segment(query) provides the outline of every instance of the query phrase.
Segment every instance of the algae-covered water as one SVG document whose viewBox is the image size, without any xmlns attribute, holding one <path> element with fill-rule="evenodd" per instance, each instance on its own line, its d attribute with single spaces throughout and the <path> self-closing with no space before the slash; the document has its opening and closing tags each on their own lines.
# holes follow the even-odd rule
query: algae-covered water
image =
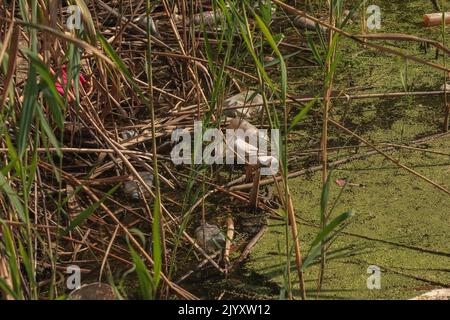
<svg viewBox="0 0 450 320">
<path fill-rule="evenodd" d="M 309 297 L 325 299 L 402 299 L 411 298 L 431 288 L 450 285 L 450 196 L 387 160 L 383 156 L 377 155 L 348 163 L 333 171 L 332 197 L 336 198 L 341 188 L 333 180 L 342 179 L 354 184 L 344 190 L 333 213 L 334 216 L 351 208 L 356 213 L 348 226 L 329 249 L 323 288 L 320 293 L 316 292 L 318 273 L 318 265 L 313 265 L 305 274 Z M 372 142 L 388 142 L 405 144 L 409 141 L 441 131 L 443 116 L 443 97 L 427 98 L 404 97 L 392 99 L 377 99 L 333 103 L 332 116 Z M 364 49 L 347 40 L 343 40 L 335 87 L 337 90 L 360 86 L 371 92 L 438 90 L 443 82 L 443 73 L 423 66 Z M 245 268 L 252 279 L 259 279 L 251 285 L 240 289 L 276 299 L 286 283 L 284 244 L 285 225 L 281 222 L 271 219 L 266 233 L 254 249 Z M 371 1 L 382 8 L 382 32 L 401 32 L 443 41 L 439 28 L 423 28 L 422 23 L 422 14 L 432 11 L 431 1 Z M 300 239 L 304 256 L 309 251 L 309 245 L 317 234 L 320 214 L 321 172 L 292 180 L 290 184 L 299 221 Z M 407 150 L 389 152 L 393 157 L 444 187 L 450 189 L 450 136 L 420 145 L 426 148 L 448 154 L 443 155 Z M 299 127 L 300 136 L 290 148 L 294 152 L 312 146 L 310 138 L 316 136 L 315 144 L 320 134 L 306 125 Z M 435 61 L 435 50 L 423 51 L 418 43 L 391 43 L 396 47 L 428 60 L 442 63 L 442 56 Z M 294 89 L 301 93 L 319 83 L 316 71 L 299 74 Z M 368 289 L 367 281 L 369 277 L 368 268 L 373 265 L 381 268 L 381 289 Z M 359 143 L 331 127 L 329 140 L 337 145 Z M 292 258 L 291 274 L 295 295 L 297 288 L 295 262 Z M 347 152 L 332 155 L 331 160 L 349 156 Z M 352 31 L 357 32 L 357 25 L 351 27 Z M 317 162 L 317 158 L 311 157 L 311 163 Z"/>
<path fill-rule="evenodd" d="M 408 299 L 437 287 L 450 286 L 450 195 L 379 155 L 371 155 L 333 169 L 330 202 L 331 207 L 339 195 L 332 217 L 351 209 L 356 213 L 347 226 L 331 244 L 327 252 L 327 260 L 322 290 L 317 292 L 318 262 L 304 272 L 308 298 L 331 299 Z M 415 97 L 407 95 L 403 97 L 378 99 L 333 100 L 330 117 L 375 144 L 392 143 L 407 145 L 412 141 L 441 132 L 443 125 L 444 105 L 442 96 Z M 353 95 L 372 93 L 439 90 L 444 81 L 442 71 L 362 47 L 347 39 L 341 39 L 334 89 L 338 92 Z M 205 272 L 193 279 L 199 295 L 214 298 L 275 299 L 285 297 L 288 274 L 286 267 L 285 240 L 286 231 L 284 221 L 269 218 L 266 234 L 258 241 L 243 267 L 226 277 Z M 290 189 L 293 195 L 303 256 L 306 256 L 319 229 L 322 182 L 321 171 L 290 180 Z M 369 3 L 379 5 L 382 11 L 382 29 L 378 32 L 391 33 L 403 33 L 443 41 L 440 28 L 423 28 L 422 15 L 433 10 L 431 1 L 416 0 L 412 1 L 397 0 L 391 1 L 374 0 Z M 388 154 L 446 189 L 450 189 L 450 134 L 415 146 L 443 154 L 402 149 L 390 150 Z M 321 124 L 320 105 L 316 105 L 305 120 L 300 123 L 289 138 L 290 164 L 291 172 L 320 164 L 318 154 L 300 155 L 303 150 L 316 148 L 320 145 Z M 290 93 L 323 95 L 323 75 L 317 67 L 313 67 L 297 56 L 287 60 Z M 437 57 L 434 49 L 424 50 L 418 42 L 391 42 L 380 43 L 436 63 L 444 64 L 442 55 Z M 358 140 L 330 126 L 329 143 L 331 147 L 361 144 Z M 361 148 L 330 153 L 330 161 L 341 159 L 370 149 Z M 299 298 L 295 260 L 292 254 L 290 274 L 294 297 Z M 380 288 L 369 288 L 368 280 L 374 267 L 380 269 Z M 348 29 L 354 33 L 360 32 L 358 19 Z M 349 183 L 341 193 L 342 187 L 335 182 L 338 178 Z"/>
<path fill-rule="evenodd" d="M 448 195 L 420 180 L 379 156 L 375 156 L 364 160 L 358 160 L 335 170 L 333 176 L 365 186 L 353 186 L 345 189 L 334 212 L 339 214 L 352 207 L 357 212 L 345 231 L 353 235 L 341 234 L 330 248 L 323 289 L 318 298 L 343 299 L 394 299 L 411 298 L 423 291 L 441 285 L 450 284 L 450 245 L 449 241 L 450 225 L 450 199 Z M 278 250 L 278 243 L 282 247 L 283 241 L 284 225 L 272 220 L 266 233 L 253 252 L 247 267 L 256 273 L 282 286 L 285 256 Z M 295 205 L 298 215 L 308 223 L 319 225 L 321 178 L 320 174 L 293 180 Z M 406 151 L 394 155 L 402 158 L 403 162 L 447 188 L 450 188 L 450 162 L 449 157 Z M 368 290 L 366 281 L 370 275 L 367 270 L 370 265 L 380 266 L 381 270 L 381 289 Z M 300 223 L 301 242 L 306 253 L 317 232 L 317 228 Z M 306 282 L 314 297 L 315 293 L 318 267 L 314 266 L 306 272 Z M 433 150 L 450 151 L 450 140 L 431 143 Z M 341 187 L 335 184 L 332 189 L 332 194 L 337 195 Z M 292 264 L 292 276 L 295 277 L 295 264 L 293 259 Z M 390 241 L 389 245 L 373 239 Z M 400 245 L 409 245 L 408 249 Z"/>
</svg>

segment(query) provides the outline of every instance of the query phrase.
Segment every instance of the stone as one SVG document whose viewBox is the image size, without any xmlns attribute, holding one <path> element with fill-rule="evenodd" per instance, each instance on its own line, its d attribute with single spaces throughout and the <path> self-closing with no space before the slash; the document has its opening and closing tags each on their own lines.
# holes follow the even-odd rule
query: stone
<svg viewBox="0 0 450 320">
<path fill-rule="evenodd" d="M 296 27 L 302 30 L 315 31 L 317 30 L 316 25 L 317 25 L 322 32 L 326 31 L 326 28 L 318 24 L 312 20 L 308 18 L 302 16 L 298 16 L 294 18 L 293 22 Z"/>
<path fill-rule="evenodd" d="M 71 292 L 68 297 L 68 300 L 116 300 L 116 296 L 115 296 L 113 287 L 108 284 L 102 283 L 93 283 L 91 284 L 85 285 Z"/>
<path fill-rule="evenodd" d="M 221 11 L 213 12 L 215 11 L 206 11 L 202 13 L 195 14 L 192 21 L 195 26 L 201 26 L 203 22 L 206 27 L 211 28 L 216 28 L 216 26 L 221 24 L 221 19 L 223 19 L 223 15 Z"/>
<path fill-rule="evenodd" d="M 140 182 L 135 178 L 133 176 L 133 180 L 129 180 L 124 183 L 123 187 L 123 191 L 126 196 L 130 198 L 134 201 L 137 201 L 141 199 L 141 195 L 138 184 Z M 138 173 L 150 188 L 153 186 L 153 173 L 147 172 L 138 172 Z M 151 196 L 150 195 L 146 189 L 142 186 L 141 187 L 142 191 L 147 199 Z"/>
<path fill-rule="evenodd" d="M 211 224 L 205 223 L 204 225 L 200 225 L 195 231 L 195 237 L 199 245 L 208 253 L 212 253 L 223 248 L 225 244 L 226 239 L 224 235 L 221 231 L 218 226 Z"/>
<path fill-rule="evenodd" d="M 122 139 L 125 140 L 129 140 L 133 138 L 135 138 L 139 135 L 137 131 L 131 130 L 127 130 L 121 133 L 121 135 Z"/>
</svg>

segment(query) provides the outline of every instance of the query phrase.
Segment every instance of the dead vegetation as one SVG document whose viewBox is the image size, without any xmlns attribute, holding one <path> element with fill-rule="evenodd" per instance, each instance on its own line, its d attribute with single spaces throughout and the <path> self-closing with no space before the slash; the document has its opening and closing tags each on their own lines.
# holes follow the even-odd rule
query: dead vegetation
<svg viewBox="0 0 450 320">
<path fill-rule="evenodd" d="M 288 39 L 274 39 L 266 25 L 298 26 L 299 16 L 318 24 L 316 30 L 310 25 L 304 28 L 327 39 L 330 54 L 325 62 L 324 77 L 333 73 L 335 55 L 340 37 L 347 37 L 367 47 L 448 72 L 447 67 L 380 44 L 383 40 L 426 42 L 447 55 L 450 50 L 439 42 L 399 34 L 351 35 L 341 23 L 343 1 L 335 1 L 328 9 L 329 19 L 322 20 L 305 13 L 301 4 L 295 7 L 279 1 L 210 1 L 146 1 L 99 0 L 93 1 L 6 1 L 0 4 L 1 124 L 1 203 L 0 288 L 5 299 L 52 299 L 68 293 L 65 274 L 69 265 L 78 265 L 86 282 L 109 282 L 116 287 L 115 295 L 122 298 L 199 298 L 182 287 L 192 273 L 208 266 L 225 276 L 239 267 L 264 232 L 266 217 L 286 222 L 287 254 L 295 256 L 301 297 L 305 298 L 302 276 L 304 262 L 321 258 L 324 273 L 326 258 L 324 245 L 335 231 L 328 226 L 335 222 L 324 205 L 322 230 L 307 257 L 301 255 L 308 246 L 299 243 L 296 219 L 288 178 L 323 169 L 323 185 L 327 189 L 328 169 L 358 158 L 379 154 L 448 195 L 450 190 L 402 163 L 387 152 L 399 148 L 417 148 L 424 140 L 445 137 L 448 133 L 441 133 L 402 145 L 371 143 L 330 116 L 334 99 L 382 98 L 386 95 L 444 95 L 442 91 L 409 93 L 380 93 L 352 97 L 333 91 L 333 81 L 325 82 L 323 98 L 289 92 L 283 69 L 285 56 L 299 50 L 311 65 L 319 64 L 300 27 Z M 260 128 L 281 128 L 283 146 L 288 144 L 290 132 L 309 112 L 321 118 L 322 142 L 309 152 L 320 154 L 320 162 L 311 167 L 298 169 L 298 163 L 281 163 L 280 174 L 260 178 L 259 167 L 239 166 L 173 165 L 171 133 L 178 128 L 194 131 L 194 121 L 202 121 L 204 126 L 224 129 L 234 122 L 228 116 L 247 119 Z M 338 148 L 327 144 L 329 126 L 355 140 L 359 153 L 330 162 L 327 156 Z M 67 30 L 68 4 L 76 4 L 81 8 L 82 30 Z M 227 99 L 242 92 L 259 95 L 239 104 Z M 275 195 L 261 195 L 261 188 L 268 184 L 275 184 Z M 448 109 L 446 105 L 442 125 L 448 130 Z M 128 276 L 126 271 L 133 268 L 137 276 Z M 131 289 L 138 282 L 140 290 Z"/>
</svg>

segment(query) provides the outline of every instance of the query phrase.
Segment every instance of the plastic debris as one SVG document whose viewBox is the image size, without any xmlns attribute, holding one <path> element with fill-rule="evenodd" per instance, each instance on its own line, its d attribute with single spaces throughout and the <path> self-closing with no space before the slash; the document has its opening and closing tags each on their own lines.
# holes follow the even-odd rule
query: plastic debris
<svg viewBox="0 0 450 320">
<path fill-rule="evenodd" d="M 444 84 L 440 87 L 441 92 L 442 91 L 446 91 L 450 92 L 450 83 L 446 83 Z"/>
<path fill-rule="evenodd" d="M 256 157 L 258 152 L 258 148 L 255 146 L 250 144 L 243 140 L 238 138 L 234 140 L 234 144 L 236 151 L 238 155 L 247 155 L 251 157 Z M 228 143 L 226 144 L 232 146 L 230 145 L 232 144 Z"/>
<path fill-rule="evenodd" d="M 237 94 L 229 98 L 225 101 L 223 106 L 225 115 L 231 117 L 251 117 L 260 113 L 263 109 L 263 96 L 252 90 L 249 90 L 244 92 Z"/>
<path fill-rule="evenodd" d="M 237 118 L 235 118 L 230 121 L 230 123 L 228 127 L 230 129 L 239 130 L 243 130 L 246 137 L 250 137 L 250 143 L 255 146 L 257 146 L 257 144 L 251 142 L 255 142 L 258 143 L 260 139 L 265 141 L 268 142 L 267 132 L 266 131 L 262 131 L 255 127 L 254 125 L 247 121 L 243 119 Z"/>
<path fill-rule="evenodd" d="M 425 26 L 429 27 L 430 26 L 438 26 L 442 24 L 443 17 L 442 13 L 433 13 L 431 14 L 425 14 L 424 17 L 424 22 Z M 450 12 L 446 12 L 444 16 L 445 25 L 446 24 L 450 24 Z"/>
<path fill-rule="evenodd" d="M 60 95 L 63 96 L 65 95 L 65 88 L 67 85 L 67 68 L 66 66 L 62 66 L 61 71 L 61 77 L 57 79 L 56 83 L 55 81 L 55 86 Z M 86 83 L 86 80 L 83 74 L 80 71 L 79 76 L 79 85 L 82 86 Z M 74 89 L 74 84 L 72 84 L 72 92 Z M 70 96 L 68 96 L 68 100 L 70 101 L 71 100 Z M 61 82 L 62 79 L 62 84 Z"/>
<path fill-rule="evenodd" d="M 278 168 L 278 160 L 274 157 L 266 155 L 265 151 L 260 151 L 261 143 L 269 144 L 269 140 L 267 135 L 267 131 L 260 130 L 246 120 L 235 118 L 230 121 L 230 123 L 227 129 L 242 130 L 244 135 L 240 136 L 238 131 L 234 136 L 227 136 L 227 148 L 232 150 L 237 153 L 238 156 L 248 156 L 252 165 L 260 164 L 264 166 L 269 166 L 273 168 Z M 246 159 L 239 159 L 242 161 Z M 275 175 L 275 169 L 273 171 Z"/>
<path fill-rule="evenodd" d="M 247 121 L 243 119 L 237 117 L 230 120 L 230 122 L 228 128 L 236 130 L 239 129 L 246 131 L 250 131 L 256 133 L 259 131 L 254 125 Z"/>
<path fill-rule="evenodd" d="M 195 231 L 195 237 L 200 246 L 207 252 L 211 253 L 224 247 L 226 238 L 221 232 L 218 226 L 206 223 L 198 227 Z"/>
<path fill-rule="evenodd" d="M 279 161 L 276 157 L 270 156 L 259 156 L 258 159 L 259 164 L 263 166 L 264 171 L 264 175 L 276 175 L 279 171 Z"/>
</svg>

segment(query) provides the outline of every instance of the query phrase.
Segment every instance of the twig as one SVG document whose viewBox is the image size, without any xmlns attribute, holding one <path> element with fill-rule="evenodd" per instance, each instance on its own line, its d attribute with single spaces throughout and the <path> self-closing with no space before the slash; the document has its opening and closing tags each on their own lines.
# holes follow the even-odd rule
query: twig
<svg viewBox="0 0 450 320">
<path fill-rule="evenodd" d="M 241 254 L 237 261 L 235 261 L 229 271 L 230 272 L 234 271 L 248 256 L 253 248 L 261 238 L 264 234 L 268 228 L 265 226 L 261 228 L 261 229 L 251 240 L 247 245 Z"/>
</svg>

